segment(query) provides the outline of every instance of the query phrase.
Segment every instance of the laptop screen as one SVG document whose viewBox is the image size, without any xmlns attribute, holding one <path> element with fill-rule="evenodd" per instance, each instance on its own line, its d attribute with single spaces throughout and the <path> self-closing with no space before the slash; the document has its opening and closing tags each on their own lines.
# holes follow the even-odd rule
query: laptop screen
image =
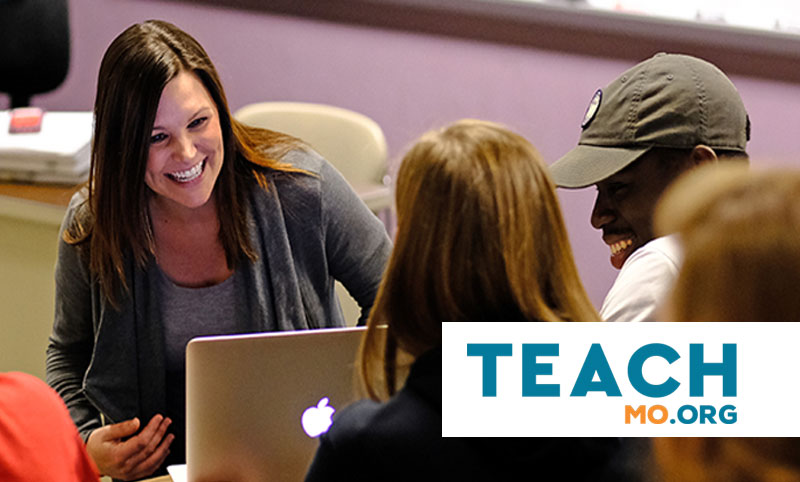
<svg viewBox="0 0 800 482">
<path fill-rule="evenodd" d="M 355 368 L 355 360 L 365 327 L 353 327 L 289 332 L 201 337 L 192 340 L 187 347 L 187 468 L 189 480 L 302 480 L 318 446 L 318 436 L 328 430 L 334 412 L 358 398 Z"/>
</svg>

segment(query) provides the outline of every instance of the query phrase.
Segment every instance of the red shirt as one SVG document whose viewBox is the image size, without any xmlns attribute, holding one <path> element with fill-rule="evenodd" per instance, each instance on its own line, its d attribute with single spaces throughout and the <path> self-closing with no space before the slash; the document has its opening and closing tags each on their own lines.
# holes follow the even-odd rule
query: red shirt
<svg viewBox="0 0 800 482">
<path fill-rule="evenodd" d="M 28 480 L 69 481 L 99 481 L 99 474 L 97 468 L 89 456 L 64 403 L 57 393 L 39 379 L 31 375 L 16 372 L 12 373 L 0 373 L 0 480 L 9 482 Z"/>
</svg>

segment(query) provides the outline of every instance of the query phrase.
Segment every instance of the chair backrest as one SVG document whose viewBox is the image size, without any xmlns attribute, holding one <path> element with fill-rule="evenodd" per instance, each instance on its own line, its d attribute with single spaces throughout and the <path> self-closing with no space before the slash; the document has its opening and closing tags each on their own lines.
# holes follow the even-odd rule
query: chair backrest
<svg viewBox="0 0 800 482">
<path fill-rule="evenodd" d="M 359 185 L 382 183 L 386 173 L 387 147 L 382 129 L 375 121 L 364 115 L 347 109 L 321 104 L 294 102 L 261 102 L 247 105 L 235 112 L 234 117 L 243 123 L 286 133 L 299 138 L 307 143 L 335 166 L 358 192 Z"/>
<path fill-rule="evenodd" d="M 61 84 L 66 76 L 69 64 L 70 45 L 67 0 L 0 0 L 0 91 L 9 93 L 11 100 L 11 108 L 28 106 L 32 95 L 53 90 Z"/>
</svg>

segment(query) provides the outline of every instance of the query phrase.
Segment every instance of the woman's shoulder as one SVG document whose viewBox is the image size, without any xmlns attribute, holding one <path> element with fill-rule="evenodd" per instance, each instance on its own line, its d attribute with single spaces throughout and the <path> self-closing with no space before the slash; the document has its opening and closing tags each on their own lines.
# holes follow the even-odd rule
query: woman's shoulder
<svg viewBox="0 0 800 482">
<path fill-rule="evenodd" d="M 426 400 L 407 390 L 402 390 L 386 402 L 379 402 L 371 400 L 361 400 L 343 409 L 339 415 L 334 418 L 334 423 L 327 437 L 335 444 L 346 444 L 358 441 L 370 440 L 374 443 L 380 443 L 381 439 L 392 445 L 411 443 L 418 443 L 427 438 L 440 440 L 441 414 L 433 407 L 429 406 Z"/>
<path fill-rule="evenodd" d="M 295 170 L 299 170 L 304 173 L 309 174 L 316 175 L 320 174 L 327 162 L 319 153 L 309 146 L 305 144 L 300 144 L 284 152 L 280 149 L 276 147 L 269 148 L 264 146 L 255 150 L 273 160 L 269 162 L 277 162 L 278 164 L 289 168 L 288 171 L 282 167 L 274 167 L 265 163 L 251 161 L 250 167 L 257 172 L 263 173 L 269 176 L 280 176 L 285 173 L 291 173 Z M 272 157 L 271 151 L 277 151 L 279 157 Z"/>
<path fill-rule="evenodd" d="M 326 168 L 327 161 L 315 151 L 308 148 L 298 147 L 287 152 L 278 159 L 279 166 L 273 167 L 251 162 L 249 167 L 253 174 L 253 181 L 258 184 L 268 192 L 270 185 L 276 186 L 283 195 L 297 190 L 302 191 L 304 196 L 308 195 L 307 190 L 320 191 L 321 187 L 321 179 L 325 176 L 324 172 Z"/>
<path fill-rule="evenodd" d="M 344 441 L 351 438 L 356 437 L 370 428 L 373 424 L 375 418 L 380 416 L 381 409 L 383 404 L 374 400 L 364 399 L 355 402 L 340 410 L 334 417 L 333 425 L 327 435 L 334 443 Z"/>
<path fill-rule="evenodd" d="M 87 203 L 88 199 L 88 189 L 85 185 L 76 191 L 71 197 L 66 210 L 67 214 L 73 214 L 84 207 Z"/>
<path fill-rule="evenodd" d="M 49 386 L 40 379 L 30 374 L 19 372 L 6 372 L 0 374 L 0 392 L 7 394 L 22 394 L 21 399 L 27 399 L 31 396 L 41 396 L 44 398 L 49 398 L 58 399 L 53 397 L 55 394 Z M 11 400 L 11 395 L 0 398 L 0 401 L 6 402 Z"/>
<path fill-rule="evenodd" d="M 393 477 L 383 477 L 389 480 L 408 480 L 436 466 L 441 455 L 441 417 L 433 414 L 433 410 L 424 407 L 420 413 L 418 404 L 396 396 L 384 403 L 371 400 L 362 400 L 347 407 L 334 417 L 334 422 L 330 430 L 324 435 L 321 447 L 325 447 L 325 460 L 347 461 L 360 460 L 358 472 L 347 469 L 351 480 L 371 480 L 358 474 L 378 474 L 393 466 L 396 471 Z"/>
<path fill-rule="evenodd" d="M 403 387 L 389 399 L 383 402 L 371 400 L 362 400 L 346 408 L 340 415 L 342 421 L 341 426 L 357 432 L 372 430 L 402 439 L 406 437 L 413 439 L 430 432 L 440 439 L 441 413 L 441 347 L 430 350 L 417 358 Z"/>
<path fill-rule="evenodd" d="M 281 162 L 291 165 L 294 168 L 300 169 L 311 174 L 318 175 L 322 172 L 327 163 L 327 162 L 319 153 L 308 147 L 294 149 L 286 153 Z"/>
<path fill-rule="evenodd" d="M 85 185 L 73 194 L 66 209 L 61 228 L 62 231 L 69 230 L 73 230 L 79 224 L 84 230 L 90 227 L 92 220 L 88 199 L 88 188 Z"/>
</svg>

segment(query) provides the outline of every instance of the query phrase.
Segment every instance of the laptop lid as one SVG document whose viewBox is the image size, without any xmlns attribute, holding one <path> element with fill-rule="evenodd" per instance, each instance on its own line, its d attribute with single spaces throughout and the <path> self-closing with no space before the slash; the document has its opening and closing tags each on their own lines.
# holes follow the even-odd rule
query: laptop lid
<svg viewBox="0 0 800 482">
<path fill-rule="evenodd" d="M 344 328 L 203 337 L 194 338 L 187 346 L 187 411 L 187 472 L 189 481 L 222 480 L 303 480 L 318 445 L 317 437 L 329 427 L 332 414 L 358 398 L 354 363 L 365 327 Z"/>
</svg>

